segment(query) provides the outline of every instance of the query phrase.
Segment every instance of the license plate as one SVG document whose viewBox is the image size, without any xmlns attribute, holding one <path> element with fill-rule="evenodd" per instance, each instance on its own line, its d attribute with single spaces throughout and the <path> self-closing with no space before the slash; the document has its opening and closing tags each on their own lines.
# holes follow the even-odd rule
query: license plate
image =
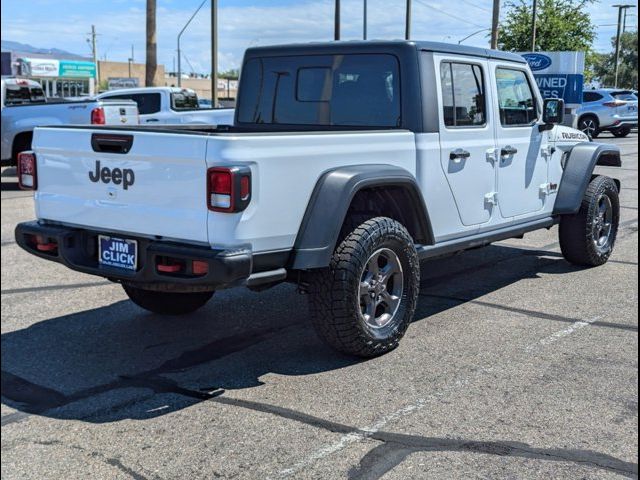
<svg viewBox="0 0 640 480">
<path fill-rule="evenodd" d="M 107 236 L 99 235 L 99 264 L 101 265 L 135 271 L 137 264 L 137 241 Z"/>
</svg>

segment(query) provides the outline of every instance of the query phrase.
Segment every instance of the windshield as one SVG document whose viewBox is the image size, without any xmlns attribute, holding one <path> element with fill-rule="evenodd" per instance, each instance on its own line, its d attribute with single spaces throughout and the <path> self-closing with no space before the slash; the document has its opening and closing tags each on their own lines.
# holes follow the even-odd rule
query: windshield
<svg viewBox="0 0 640 480">
<path fill-rule="evenodd" d="M 238 101 L 238 123 L 251 124 L 326 126 L 346 126 L 392 128 L 400 126 L 401 117 L 399 75 L 399 65 L 395 56 L 387 54 L 349 54 L 345 55 L 326 55 L 253 58 L 245 64 L 242 74 L 241 96 Z"/>
</svg>

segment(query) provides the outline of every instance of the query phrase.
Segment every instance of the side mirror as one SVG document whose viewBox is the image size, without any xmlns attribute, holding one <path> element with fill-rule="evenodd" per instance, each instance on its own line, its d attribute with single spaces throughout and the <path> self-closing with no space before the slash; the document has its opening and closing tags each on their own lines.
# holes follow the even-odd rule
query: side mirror
<svg viewBox="0 0 640 480">
<path fill-rule="evenodd" d="M 561 124 L 564 118 L 564 100 L 555 98 L 544 99 L 543 108 L 543 119 L 544 124 L 550 125 Z"/>
</svg>

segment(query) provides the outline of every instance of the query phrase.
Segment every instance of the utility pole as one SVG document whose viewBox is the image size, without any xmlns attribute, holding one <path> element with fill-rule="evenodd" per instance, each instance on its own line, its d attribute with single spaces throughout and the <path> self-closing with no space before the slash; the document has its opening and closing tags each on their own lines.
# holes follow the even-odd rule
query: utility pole
<svg viewBox="0 0 640 480">
<path fill-rule="evenodd" d="M 411 10 L 412 4 L 411 0 L 406 0 L 406 8 L 405 29 L 405 39 L 409 41 L 411 34 Z"/>
<path fill-rule="evenodd" d="M 498 49 L 498 34 L 499 24 L 500 4 L 500 0 L 494 0 L 493 3 L 492 26 L 491 29 L 491 49 Z"/>
<path fill-rule="evenodd" d="M 367 0 L 363 0 L 363 40 L 367 40 Z"/>
<path fill-rule="evenodd" d="M 155 85 L 155 78 L 157 70 L 157 49 L 156 26 L 156 0 L 146 0 L 146 43 L 145 76 L 145 86 L 149 87 Z"/>
<path fill-rule="evenodd" d="M 97 49 L 97 38 L 96 40 L 97 35 L 95 25 L 91 25 L 91 37 L 92 59 L 94 64 L 96 68 L 96 82 L 99 90 L 100 80 L 99 69 Z"/>
<path fill-rule="evenodd" d="M 613 6 L 614 8 L 618 8 L 618 14 L 617 33 L 616 37 L 615 58 L 615 64 L 614 87 L 617 88 L 618 86 L 619 66 L 620 44 L 621 31 L 623 10 L 626 16 L 626 9 L 636 7 L 632 4 L 618 4 Z"/>
<path fill-rule="evenodd" d="M 212 35 L 211 58 L 211 77 L 212 99 L 212 107 L 216 108 L 218 99 L 217 84 L 217 52 L 218 36 L 217 17 L 218 5 L 217 0 L 211 0 L 211 29 Z"/>
<path fill-rule="evenodd" d="M 336 41 L 340 40 L 340 0 L 335 0 L 334 15 L 334 40 Z"/>
<path fill-rule="evenodd" d="M 532 15 L 531 39 L 531 51 L 535 53 L 536 43 L 536 39 L 537 17 L 537 0 L 533 0 Z"/>
</svg>

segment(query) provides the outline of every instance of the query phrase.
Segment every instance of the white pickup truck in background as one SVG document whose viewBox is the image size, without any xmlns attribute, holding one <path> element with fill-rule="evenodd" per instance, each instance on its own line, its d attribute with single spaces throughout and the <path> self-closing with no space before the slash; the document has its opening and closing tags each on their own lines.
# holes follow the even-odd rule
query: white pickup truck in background
<svg viewBox="0 0 640 480">
<path fill-rule="evenodd" d="M 233 124 L 234 108 L 220 108 L 206 109 L 200 107 L 197 95 L 194 90 L 176 87 L 141 87 L 139 88 L 119 89 L 105 92 L 97 96 L 98 99 L 128 99 L 136 102 L 140 113 L 140 124 L 184 124 L 229 125 Z"/>
<path fill-rule="evenodd" d="M 125 100 L 99 100 L 91 99 L 72 101 L 61 99 L 47 99 L 40 84 L 32 80 L 11 78 L 1 80 L 1 158 L 4 163 L 15 163 L 18 152 L 30 149 L 34 127 L 41 126 L 84 124 L 131 125 L 139 123 L 137 106 L 134 102 Z"/>
</svg>

